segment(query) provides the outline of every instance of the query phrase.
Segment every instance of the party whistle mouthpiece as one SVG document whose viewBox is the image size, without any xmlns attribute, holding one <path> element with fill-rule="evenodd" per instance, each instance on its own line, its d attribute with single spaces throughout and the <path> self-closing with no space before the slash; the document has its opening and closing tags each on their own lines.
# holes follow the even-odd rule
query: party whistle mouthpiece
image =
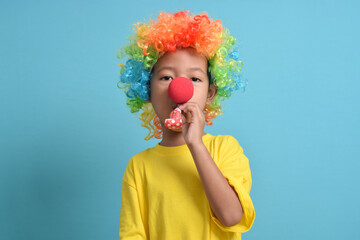
<svg viewBox="0 0 360 240">
<path fill-rule="evenodd" d="M 177 108 L 171 112 L 170 117 L 170 118 L 165 120 L 165 124 L 167 128 L 172 129 L 180 129 L 182 126 L 181 112 L 180 108 Z"/>
</svg>

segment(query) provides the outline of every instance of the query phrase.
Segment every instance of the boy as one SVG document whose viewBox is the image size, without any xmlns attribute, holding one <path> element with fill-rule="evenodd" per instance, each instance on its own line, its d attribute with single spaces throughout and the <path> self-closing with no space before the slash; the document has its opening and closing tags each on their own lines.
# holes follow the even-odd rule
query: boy
<svg viewBox="0 0 360 240">
<path fill-rule="evenodd" d="M 150 132 L 146 139 L 153 136 L 163 139 L 156 146 L 139 153 L 132 157 L 128 163 L 123 179 L 119 234 L 120 239 L 241 239 L 241 232 L 249 231 L 255 218 L 255 211 L 249 194 L 251 187 L 251 174 L 248 161 L 236 139 L 231 136 L 214 136 L 204 133 L 205 124 L 212 125 L 212 119 L 221 113 L 220 101 L 230 96 L 232 91 L 244 85 L 240 80 L 241 61 L 237 59 L 237 52 L 231 50 L 235 40 L 223 26 L 219 20 L 213 22 L 206 14 L 192 15 L 188 10 L 172 14 L 160 13 L 157 22 L 137 25 L 137 32 L 130 45 L 123 50 L 131 57 L 123 67 L 121 74 L 121 81 L 125 86 L 129 106 L 132 112 L 143 110 L 141 118 Z M 184 77 L 191 80 L 193 85 L 193 94 L 189 101 L 179 104 L 173 101 L 168 94 L 169 85 L 176 77 Z M 177 106 L 182 112 L 183 126 L 179 129 L 166 128 L 165 121 Z"/>
</svg>

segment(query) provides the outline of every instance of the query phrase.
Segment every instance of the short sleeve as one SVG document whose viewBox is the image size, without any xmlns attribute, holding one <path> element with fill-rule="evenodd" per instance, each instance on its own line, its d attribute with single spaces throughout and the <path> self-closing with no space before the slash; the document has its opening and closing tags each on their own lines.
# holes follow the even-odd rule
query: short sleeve
<svg viewBox="0 0 360 240">
<path fill-rule="evenodd" d="M 119 240 L 140 240 L 147 239 L 143 220 L 141 216 L 141 213 L 139 200 L 137 190 L 134 186 L 131 185 L 127 182 L 135 182 L 130 178 L 133 176 L 132 167 L 132 161 L 130 160 L 124 174 L 122 185 L 121 208 L 120 215 Z"/>
<path fill-rule="evenodd" d="M 210 208 L 211 217 L 218 227 L 224 231 L 229 232 L 244 232 L 248 231 L 252 227 L 255 217 L 255 210 L 252 201 L 250 197 L 250 191 L 252 183 L 250 167 L 249 162 L 246 156 L 244 155 L 243 150 L 235 138 L 231 136 L 225 136 L 224 139 L 220 145 L 220 158 L 219 168 L 222 173 L 229 183 L 235 190 L 238 196 L 242 206 L 243 211 L 243 215 L 240 222 L 233 226 L 228 227 L 223 225 L 216 217 Z"/>
</svg>

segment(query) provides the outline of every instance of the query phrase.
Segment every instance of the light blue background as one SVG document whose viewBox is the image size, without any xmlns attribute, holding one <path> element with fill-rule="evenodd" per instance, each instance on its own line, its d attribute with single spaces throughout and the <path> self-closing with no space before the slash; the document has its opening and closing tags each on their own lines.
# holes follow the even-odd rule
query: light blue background
<svg viewBox="0 0 360 240">
<path fill-rule="evenodd" d="M 225 114 L 217 119 L 206 131 L 212 134 L 231 134 L 237 138 L 250 162 L 253 180 L 251 195 L 256 211 L 256 218 L 252 229 L 243 235 L 243 239 L 274 239 L 278 240 L 323 239 L 360 239 L 359 175 L 360 135 L 359 127 L 360 119 L 360 54 L 359 1 L 171 1 L 1 1 L 0 6 L 0 160 L 0 240 L 25 239 L 117 239 L 121 198 L 121 181 L 127 162 L 132 155 L 156 144 L 155 140 L 145 142 L 146 129 L 141 127 L 136 115 L 132 115 L 126 107 L 124 94 L 116 87 L 119 76 L 117 49 L 126 44 L 126 37 L 132 34 L 131 24 L 157 16 L 160 10 L 173 11 L 188 9 L 196 13 L 207 11 L 213 18 L 221 20 L 237 38 L 242 50 L 243 70 L 249 84 L 244 93 L 238 92 L 224 104 Z"/>
</svg>

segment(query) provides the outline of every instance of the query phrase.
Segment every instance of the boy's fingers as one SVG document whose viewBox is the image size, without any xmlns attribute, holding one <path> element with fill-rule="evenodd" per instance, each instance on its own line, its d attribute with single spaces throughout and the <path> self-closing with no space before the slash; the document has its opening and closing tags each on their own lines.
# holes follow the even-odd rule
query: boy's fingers
<svg viewBox="0 0 360 240">
<path fill-rule="evenodd" d="M 189 112 L 184 112 L 183 110 L 182 114 L 184 115 L 185 119 L 186 122 L 190 123 L 191 121 L 191 113 Z"/>
<path fill-rule="evenodd" d="M 186 115 L 186 119 L 189 124 L 191 121 L 191 112 L 188 112 Z"/>
<path fill-rule="evenodd" d="M 182 110 L 183 115 L 185 116 L 186 122 L 190 123 L 192 118 L 193 112 L 193 108 L 191 106 L 187 105 L 185 105 Z"/>
<path fill-rule="evenodd" d="M 181 109 L 183 114 L 185 117 L 187 122 L 191 122 L 192 115 L 198 115 L 199 117 L 203 115 L 203 113 L 200 109 L 196 103 L 191 103 L 189 102 L 185 104 L 180 106 L 180 110 Z"/>
</svg>

